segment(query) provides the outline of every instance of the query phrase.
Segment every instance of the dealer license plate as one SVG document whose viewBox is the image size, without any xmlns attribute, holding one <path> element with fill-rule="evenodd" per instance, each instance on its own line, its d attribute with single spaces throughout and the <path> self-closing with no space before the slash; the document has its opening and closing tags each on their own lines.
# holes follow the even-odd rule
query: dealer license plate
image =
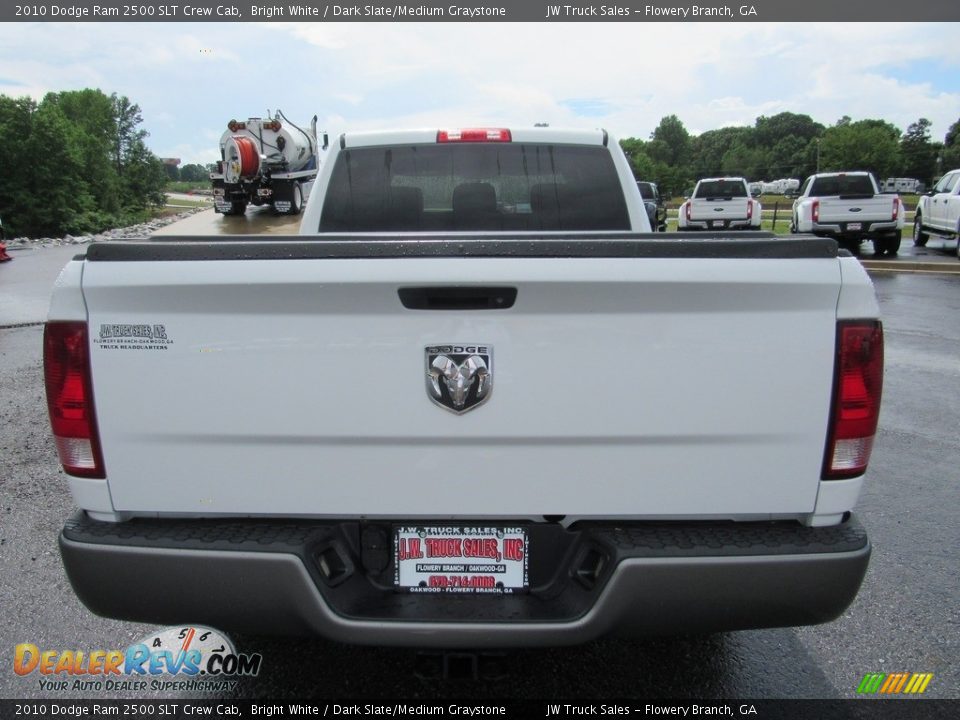
<svg viewBox="0 0 960 720">
<path fill-rule="evenodd" d="M 854 222 L 856 223 L 848 223 L 847 225 L 847 229 L 850 230 L 861 230 L 862 226 L 862 224 L 858 222 Z"/>
<path fill-rule="evenodd" d="M 724 221 L 722 220 L 713 220 L 712 223 L 713 227 L 723 227 L 724 225 Z"/>
<path fill-rule="evenodd" d="M 394 539 L 395 587 L 401 591 L 423 593 L 510 594 L 526 591 L 529 587 L 528 572 L 528 539 L 525 529 L 517 527 L 453 526 L 396 526 Z"/>
</svg>

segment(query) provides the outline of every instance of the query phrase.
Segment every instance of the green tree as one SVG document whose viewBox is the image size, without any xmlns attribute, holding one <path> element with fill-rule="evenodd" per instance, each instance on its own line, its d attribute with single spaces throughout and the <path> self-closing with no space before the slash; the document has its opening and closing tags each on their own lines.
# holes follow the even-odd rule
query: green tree
<svg viewBox="0 0 960 720">
<path fill-rule="evenodd" d="M 120 185 L 110 159 L 112 143 L 116 130 L 116 123 L 112 98 L 98 90 L 90 88 L 78 91 L 68 91 L 47 95 L 45 102 L 56 103 L 70 123 L 82 132 L 78 136 L 85 176 L 88 180 L 89 188 L 96 201 L 97 212 L 102 216 L 102 224 L 114 222 L 121 210 Z"/>
<path fill-rule="evenodd" d="M 902 161 L 901 171 L 903 176 L 915 178 L 929 184 L 936 170 L 936 162 L 940 147 L 931 142 L 930 131 L 931 121 L 921 117 L 918 121 L 909 125 L 900 142 L 900 150 Z"/>
<path fill-rule="evenodd" d="M 755 124 L 754 141 L 757 145 L 764 147 L 773 147 L 783 140 L 791 138 L 799 138 L 805 146 L 811 140 L 820 136 L 825 129 L 823 125 L 814 121 L 809 115 L 783 112 L 770 117 L 762 116 L 758 117 Z"/>
<path fill-rule="evenodd" d="M 956 168 L 960 168 L 960 118 L 952 124 L 946 133 L 941 154 L 939 160 L 937 174 L 942 174 Z"/>
<path fill-rule="evenodd" d="M 729 176 L 742 176 L 750 180 L 768 178 L 772 175 L 769 170 L 770 163 L 770 154 L 762 148 L 754 147 L 743 141 L 738 141 L 732 145 L 722 158 L 722 174 Z"/>
<path fill-rule="evenodd" d="M 698 178 L 721 175 L 725 172 L 724 167 L 724 158 L 737 146 L 749 146 L 750 127 L 731 126 L 705 132 L 691 139 L 691 167 L 692 175 Z M 733 160 L 728 157 L 727 165 Z"/>
<path fill-rule="evenodd" d="M 138 220 L 149 206 L 161 206 L 165 201 L 163 191 L 167 178 L 162 162 L 147 149 L 145 141 L 149 134 L 141 125 L 143 121 L 140 107 L 125 96 L 117 96 L 115 92 L 110 96 L 114 108 L 115 130 L 112 146 L 113 157 L 120 181 L 121 198 L 129 221 Z"/>
<path fill-rule="evenodd" d="M 115 122 L 112 143 L 113 158 L 118 176 L 122 176 L 130 163 L 132 157 L 139 154 L 137 145 L 143 143 L 148 135 L 147 131 L 141 128 L 142 120 L 141 110 L 139 106 L 133 103 L 125 96 L 117 96 L 115 92 L 111 97 Z"/>
<path fill-rule="evenodd" d="M 676 167 L 684 165 L 689 158 L 691 140 L 689 133 L 676 115 L 670 115 L 661 119 L 660 123 L 651 134 L 651 141 L 648 146 L 648 153 L 652 159 Z"/>
<path fill-rule="evenodd" d="M 23 188 L 21 171 L 16 169 L 29 168 L 31 163 L 24 140 L 29 136 L 37 103 L 26 97 L 16 99 L 0 95 L 0 166 L 3 170 L 0 174 L 0 215 L 4 220 L 5 231 L 9 237 L 28 234 L 34 204 L 33 199 Z"/>
<path fill-rule="evenodd" d="M 127 150 L 127 162 L 123 179 L 126 207 L 132 211 L 142 211 L 151 206 L 158 207 L 165 203 L 164 189 L 167 181 L 167 176 L 162 162 L 150 152 L 142 141 L 137 141 Z"/>
<path fill-rule="evenodd" d="M 203 166 L 198 164 L 186 164 L 180 170 L 180 179 L 184 181 L 193 182 L 203 182 L 208 180 L 210 170 Z"/>
<path fill-rule="evenodd" d="M 30 160 L 29 171 L 15 174 L 23 184 L 26 197 L 22 205 L 27 233 L 34 236 L 58 235 L 64 232 L 85 232 L 95 210 L 95 204 L 84 173 L 82 132 L 67 119 L 53 97 L 47 96 L 31 115 L 29 129 L 24 138 L 25 154 Z"/>
<path fill-rule="evenodd" d="M 124 98 L 104 95 L 100 90 L 83 90 L 48 94 L 39 104 L 28 98 L 15 99 L 0 95 L 0 166 L 6 170 L 0 174 L 0 211 L 10 234 L 36 236 L 86 233 L 102 230 L 114 225 L 144 218 L 150 206 L 165 201 L 161 192 L 166 179 L 162 164 L 145 146 L 139 108 Z"/>
<path fill-rule="evenodd" d="M 655 172 L 654 162 L 648 154 L 646 149 L 647 143 L 640 139 L 631 137 L 620 140 L 621 146 L 630 164 L 636 179 L 641 180 L 651 181 Z"/>
<path fill-rule="evenodd" d="M 825 130 L 820 146 L 821 161 L 820 166 L 821 171 L 865 170 L 871 172 L 878 178 L 884 178 L 893 174 L 900 166 L 899 145 L 900 131 L 890 123 L 880 120 L 869 120 L 853 121 L 846 116 L 836 125 Z"/>
</svg>

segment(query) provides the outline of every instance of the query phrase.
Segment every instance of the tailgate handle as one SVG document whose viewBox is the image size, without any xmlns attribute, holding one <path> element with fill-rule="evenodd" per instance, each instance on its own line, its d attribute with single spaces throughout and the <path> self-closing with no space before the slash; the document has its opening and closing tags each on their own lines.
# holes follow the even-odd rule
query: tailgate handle
<svg viewBox="0 0 960 720">
<path fill-rule="evenodd" d="M 404 308 L 416 310 L 472 310 L 505 309 L 512 307 L 516 299 L 517 291 L 516 287 L 491 287 L 455 286 L 453 287 L 425 287 L 399 288 L 398 293 Z"/>
</svg>

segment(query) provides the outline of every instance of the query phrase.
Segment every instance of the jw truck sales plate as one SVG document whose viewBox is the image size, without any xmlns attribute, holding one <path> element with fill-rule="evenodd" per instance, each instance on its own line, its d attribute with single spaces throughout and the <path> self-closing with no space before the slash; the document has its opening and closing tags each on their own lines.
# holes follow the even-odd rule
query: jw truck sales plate
<svg viewBox="0 0 960 720">
<path fill-rule="evenodd" d="M 509 527 L 461 526 L 400 526 L 395 529 L 395 585 L 399 590 L 423 593 L 474 593 L 507 594 L 526 591 L 528 587 L 528 544 L 524 528 Z"/>
</svg>

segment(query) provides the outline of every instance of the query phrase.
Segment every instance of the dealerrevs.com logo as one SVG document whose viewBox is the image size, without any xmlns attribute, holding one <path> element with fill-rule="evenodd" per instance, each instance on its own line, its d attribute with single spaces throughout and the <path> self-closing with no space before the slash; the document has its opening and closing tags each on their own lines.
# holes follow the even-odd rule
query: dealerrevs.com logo
<svg viewBox="0 0 960 720">
<path fill-rule="evenodd" d="M 165 628 L 150 634 L 123 650 L 42 649 L 33 643 L 22 643 L 15 646 L 13 670 L 19 676 L 36 676 L 42 691 L 128 691 L 149 690 L 172 691 L 227 691 L 235 688 L 239 677 L 257 675 L 261 669 L 262 657 L 259 653 L 249 654 L 237 653 L 231 640 L 219 631 L 204 626 L 178 626 Z"/>
</svg>

